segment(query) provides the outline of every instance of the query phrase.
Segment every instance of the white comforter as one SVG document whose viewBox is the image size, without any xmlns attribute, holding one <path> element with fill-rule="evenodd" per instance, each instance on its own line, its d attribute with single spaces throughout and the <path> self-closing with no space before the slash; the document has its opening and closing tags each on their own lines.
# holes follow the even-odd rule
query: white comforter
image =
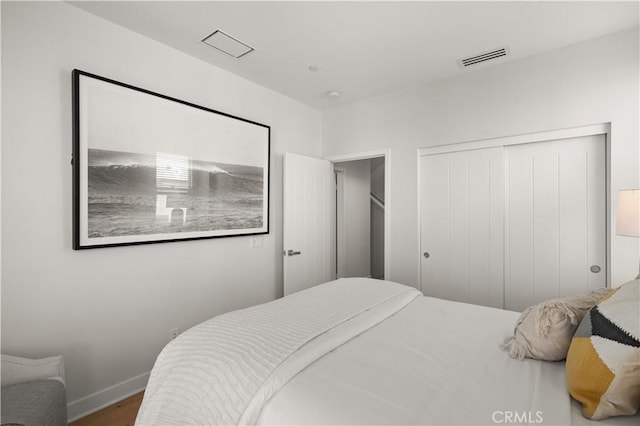
<svg viewBox="0 0 640 426">
<path fill-rule="evenodd" d="M 164 348 L 155 363 L 136 422 L 141 425 L 180 424 L 201 425 L 224 424 L 253 424 L 259 416 L 263 406 L 283 384 L 313 361 L 392 315 L 421 294 L 415 289 L 393 283 L 362 279 L 342 279 L 262 305 L 218 316 L 187 331 Z"/>
<path fill-rule="evenodd" d="M 388 424 L 467 425 L 526 424 L 571 425 L 570 398 L 565 385 L 564 362 L 521 361 L 513 359 L 498 347 L 505 336 L 511 333 L 519 313 L 426 297 L 420 297 L 389 319 L 325 356 L 295 377 L 273 397 L 262 413 L 259 424 Z"/>
</svg>

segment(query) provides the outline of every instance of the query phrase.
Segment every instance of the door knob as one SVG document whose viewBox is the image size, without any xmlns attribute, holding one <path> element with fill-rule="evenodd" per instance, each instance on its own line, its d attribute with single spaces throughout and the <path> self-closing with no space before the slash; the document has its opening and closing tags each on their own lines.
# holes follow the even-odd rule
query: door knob
<svg viewBox="0 0 640 426">
<path fill-rule="evenodd" d="M 286 256 L 291 256 L 300 255 L 301 253 L 301 251 L 295 251 L 291 249 L 289 249 L 286 254 L 288 255 Z"/>
<path fill-rule="evenodd" d="M 593 273 L 598 273 L 602 270 L 601 269 L 598 265 L 593 265 L 590 267 L 590 271 Z"/>
<path fill-rule="evenodd" d="M 428 259 L 430 256 L 429 252 L 424 252 L 423 254 L 424 258 Z"/>
</svg>

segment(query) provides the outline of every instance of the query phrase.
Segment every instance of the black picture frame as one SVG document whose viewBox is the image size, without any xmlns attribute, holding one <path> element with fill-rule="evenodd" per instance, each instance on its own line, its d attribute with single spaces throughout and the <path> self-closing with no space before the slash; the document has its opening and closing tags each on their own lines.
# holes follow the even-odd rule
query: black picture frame
<svg viewBox="0 0 640 426">
<path fill-rule="evenodd" d="M 72 70 L 73 143 L 73 250 L 261 234 L 269 234 L 270 174 L 270 126 L 79 70 Z"/>
</svg>

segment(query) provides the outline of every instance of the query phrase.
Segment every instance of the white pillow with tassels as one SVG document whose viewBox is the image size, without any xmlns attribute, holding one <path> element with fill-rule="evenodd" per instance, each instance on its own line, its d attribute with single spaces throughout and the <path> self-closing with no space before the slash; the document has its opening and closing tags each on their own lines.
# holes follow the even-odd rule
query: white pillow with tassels
<svg viewBox="0 0 640 426">
<path fill-rule="evenodd" d="M 528 308 L 521 314 L 516 324 L 513 335 L 507 338 L 501 348 L 509 353 L 511 357 L 519 359 L 529 358 L 550 361 L 559 361 L 565 359 L 574 333 L 578 325 L 586 313 L 604 297 L 610 293 L 612 289 L 602 288 L 585 294 L 549 300 Z"/>
</svg>

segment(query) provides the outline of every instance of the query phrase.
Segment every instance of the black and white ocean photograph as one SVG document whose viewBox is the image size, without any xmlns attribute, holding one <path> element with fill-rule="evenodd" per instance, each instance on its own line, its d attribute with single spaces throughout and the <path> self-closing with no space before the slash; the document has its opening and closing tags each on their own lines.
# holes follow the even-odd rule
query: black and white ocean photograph
<svg viewBox="0 0 640 426">
<path fill-rule="evenodd" d="M 269 127 L 102 77 L 78 71 L 74 75 L 76 79 L 77 146 L 73 157 L 78 158 L 76 198 L 76 247 L 80 248 L 266 233 L 268 229 Z"/>
<path fill-rule="evenodd" d="M 197 232 L 256 229 L 263 227 L 263 168 L 192 160 L 184 156 L 162 153 L 153 156 L 132 153 L 90 149 L 88 169 L 88 237 L 93 238 L 172 233 L 179 232 Z"/>
</svg>

